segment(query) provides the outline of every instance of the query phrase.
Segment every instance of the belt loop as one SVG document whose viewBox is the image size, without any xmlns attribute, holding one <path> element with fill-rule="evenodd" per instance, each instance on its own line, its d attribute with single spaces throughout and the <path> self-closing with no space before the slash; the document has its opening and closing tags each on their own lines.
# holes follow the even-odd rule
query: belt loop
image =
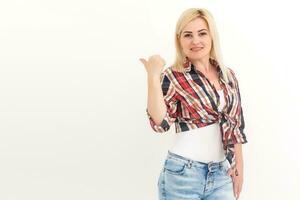
<svg viewBox="0 0 300 200">
<path fill-rule="evenodd" d="M 213 161 L 210 161 L 208 164 L 208 170 L 211 171 L 211 166 L 213 163 Z"/>
<path fill-rule="evenodd" d="M 191 168 L 192 162 L 191 160 L 188 160 L 187 167 L 190 168 Z"/>
</svg>

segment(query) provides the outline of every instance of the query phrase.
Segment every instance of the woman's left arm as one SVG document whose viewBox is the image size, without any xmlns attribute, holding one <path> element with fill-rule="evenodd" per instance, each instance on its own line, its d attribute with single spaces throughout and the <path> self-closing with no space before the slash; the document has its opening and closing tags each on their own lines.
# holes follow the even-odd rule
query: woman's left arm
<svg viewBox="0 0 300 200">
<path fill-rule="evenodd" d="M 236 165 L 235 176 L 241 176 L 242 179 L 243 177 L 243 161 L 242 148 L 242 144 L 238 143 L 234 145 L 235 153 L 236 161 Z"/>
<path fill-rule="evenodd" d="M 233 135 L 235 139 L 234 148 L 234 154 L 235 160 L 232 164 L 233 167 L 229 170 L 228 174 L 232 177 L 233 181 L 234 189 L 234 194 L 237 200 L 239 197 L 240 193 L 242 189 L 243 181 L 243 170 L 244 164 L 243 160 L 242 145 L 248 142 L 245 133 L 244 134 L 245 125 L 242 106 L 241 103 L 241 96 L 238 81 L 233 70 L 231 69 L 230 69 L 232 76 L 234 79 L 234 85 L 236 89 L 237 93 L 237 101 L 238 99 L 237 107 L 239 111 L 236 116 L 236 120 L 237 124 L 233 132 Z"/>
<path fill-rule="evenodd" d="M 232 177 L 234 185 L 234 194 L 236 199 L 238 199 L 241 191 L 242 190 L 243 180 L 243 161 L 242 148 L 242 144 L 238 143 L 236 144 L 234 144 L 236 163 L 235 168 L 229 170 L 228 174 Z"/>
</svg>

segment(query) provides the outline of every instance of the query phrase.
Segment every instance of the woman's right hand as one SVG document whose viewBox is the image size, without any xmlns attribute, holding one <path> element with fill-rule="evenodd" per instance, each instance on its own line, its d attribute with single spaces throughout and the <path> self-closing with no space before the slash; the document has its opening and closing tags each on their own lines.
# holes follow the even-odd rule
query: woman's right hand
<svg viewBox="0 0 300 200">
<path fill-rule="evenodd" d="M 164 59 L 159 55 L 153 55 L 148 58 L 148 61 L 143 58 L 138 59 L 143 63 L 143 64 L 147 72 L 148 76 L 152 77 L 155 76 L 161 77 L 160 76 L 161 74 L 165 65 L 166 64 Z"/>
</svg>

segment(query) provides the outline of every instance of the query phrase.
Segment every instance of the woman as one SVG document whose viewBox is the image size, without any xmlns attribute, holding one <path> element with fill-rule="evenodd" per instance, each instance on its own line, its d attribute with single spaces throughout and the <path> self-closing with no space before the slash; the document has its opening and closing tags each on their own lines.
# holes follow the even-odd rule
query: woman
<svg viewBox="0 0 300 200">
<path fill-rule="evenodd" d="M 176 132 L 174 140 L 167 154 L 158 182 L 160 199 L 176 200 L 183 199 L 227 200 L 238 199 L 242 188 L 243 178 L 243 169 L 242 144 L 247 143 L 244 131 L 245 127 L 238 81 L 232 69 L 224 66 L 221 60 L 217 30 L 211 13 L 205 9 L 190 8 L 184 11 L 178 20 L 176 27 L 175 41 L 176 47 L 176 58 L 173 65 L 164 70 L 165 61 L 158 55 L 149 56 L 148 61 L 142 58 L 140 60 L 146 68 L 148 77 L 148 102 L 146 111 L 150 121 L 151 126 L 155 132 L 162 133 L 168 130 L 174 122 Z"/>
</svg>

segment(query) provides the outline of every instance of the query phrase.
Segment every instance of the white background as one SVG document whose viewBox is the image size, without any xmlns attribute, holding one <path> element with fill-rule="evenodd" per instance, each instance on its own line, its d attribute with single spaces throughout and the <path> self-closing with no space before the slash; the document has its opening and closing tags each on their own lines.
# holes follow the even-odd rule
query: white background
<svg viewBox="0 0 300 200">
<path fill-rule="evenodd" d="M 204 7 L 211 11 L 215 18 L 220 36 L 222 50 L 225 64 L 234 70 L 239 80 L 246 126 L 245 131 L 248 141 L 243 147 L 244 159 L 244 182 L 240 200 L 295 199 L 300 195 L 299 188 L 299 134 L 299 57 L 300 33 L 297 20 L 300 16 L 298 7 L 294 1 L 200 1 L 147 1 L 129 0 L 125 1 L 73 0 L 56 0 L 48 1 L 26 0 L 0 2 L 0 200 L 107 199 L 150 200 L 157 199 L 157 181 L 174 127 L 168 133 L 162 134 L 153 132 L 146 116 L 147 90 L 146 71 L 138 59 L 142 57 L 147 58 L 153 54 L 160 54 L 166 61 L 168 66 L 173 63 L 175 53 L 174 38 L 175 24 L 180 14 L 186 9 L 192 7 Z"/>
</svg>

